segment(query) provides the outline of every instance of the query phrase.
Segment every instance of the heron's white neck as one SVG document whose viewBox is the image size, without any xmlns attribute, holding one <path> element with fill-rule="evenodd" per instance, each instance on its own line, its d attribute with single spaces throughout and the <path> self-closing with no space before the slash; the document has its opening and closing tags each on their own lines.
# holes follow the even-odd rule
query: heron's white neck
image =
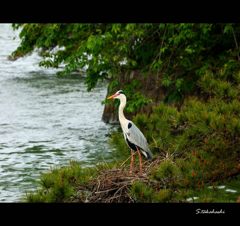
<svg viewBox="0 0 240 226">
<path fill-rule="evenodd" d="M 123 111 L 126 105 L 126 97 L 125 96 L 121 98 L 118 99 L 120 99 L 119 112 L 118 110 L 119 119 L 120 123 L 125 122 L 123 121 L 127 120 L 124 115 Z"/>
</svg>

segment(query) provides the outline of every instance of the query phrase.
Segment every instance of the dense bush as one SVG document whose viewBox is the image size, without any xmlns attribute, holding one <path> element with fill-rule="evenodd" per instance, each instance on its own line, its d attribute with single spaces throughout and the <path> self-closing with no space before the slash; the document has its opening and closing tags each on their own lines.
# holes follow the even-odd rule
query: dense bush
<svg viewBox="0 0 240 226">
<path fill-rule="evenodd" d="M 173 158 L 173 163 L 168 161 L 160 164 L 158 169 L 153 173 L 153 177 L 158 180 L 163 180 L 167 177 L 174 179 L 175 174 L 179 176 L 176 182 L 179 187 L 200 188 L 207 183 L 219 181 L 232 175 L 238 174 L 240 171 L 239 163 L 240 155 L 240 105 L 239 97 L 240 85 L 238 78 L 239 74 L 239 69 L 237 66 L 230 74 L 226 69 L 226 64 L 223 67 L 214 73 L 209 71 L 202 75 L 198 82 L 198 88 L 203 95 L 201 96 L 190 96 L 185 99 L 180 109 L 173 106 L 169 106 L 162 103 L 154 108 L 152 113 L 148 116 L 141 114 L 137 115 L 134 120 L 138 126 L 142 129 L 156 155 L 163 153 L 169 153 Z M 173 184 L 171 179 L 166 181 L 173 189 Z"/>
<path fill-rule="evenodd" d="M 27 194 L 27 202 L 60 202 L 69 201 L 71 197 L 75 195 L 79 187 L 83 184 L 85 184 L 92 179 L 93 179 L 97 172 L 97 170 L 93 168 L 83 168 L 76 162 L 71 162 L 69 166 L 53 169 L 50 172 L 42 174 L 40 181 L 39 188 L 36 192 Z"/>
</svg>

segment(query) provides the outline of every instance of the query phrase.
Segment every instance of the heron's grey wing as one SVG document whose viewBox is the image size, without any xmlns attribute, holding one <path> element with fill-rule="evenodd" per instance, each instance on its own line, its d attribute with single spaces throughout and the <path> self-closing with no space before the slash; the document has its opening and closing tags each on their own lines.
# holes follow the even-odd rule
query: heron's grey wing
<svg viewBox="0 0 240 226">
<path fill-rule="evenodd" d="M 146 139 L 144 135 L 143 134 L 133 122 L 128 122 L 130 123 L 128 127 L 127 137 L 130 142 L 136 145 L 142 149 L 146 151 L 149 149 L 148 146 L 147 140 Z"/>
<path fill-rule="evenodd" d="M 143 134 L 134 123 L 130 121 L 128 125 L 128 131 L 126 135 L 128 140 L 132 143 L 138 146 L 141 150 L 143 154 L 147 159 L 151 160 L 153 157 L 153 156 L 148 146 L 147 140 Z"/>
</svg>

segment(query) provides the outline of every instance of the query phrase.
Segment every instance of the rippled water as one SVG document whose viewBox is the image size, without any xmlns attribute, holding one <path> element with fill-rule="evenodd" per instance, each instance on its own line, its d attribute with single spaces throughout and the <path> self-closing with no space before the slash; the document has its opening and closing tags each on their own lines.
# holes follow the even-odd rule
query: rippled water
<svg viewBox="0 0 240 226">
<path fill-rule="evenodd" d="M 82 80 L 78 79 L 60 79 L 56 77 L 56 70 L 50 69 L 43 69 L 38 66 L 39 58 L 36 53 L 13 62 L 8 60 L 7 57 L 18 45 L 19 41 L 17 34 L 19 32 L 13 32 L 9 24 L 0 24 L 0 202 L 16 202 L 20 201 L 25 192 L 34 189 L 37 185 L 35 181 L 39 176 L 41 172 L 49 170 L 51 167 L 68 164 L 70 160 L 91 162 L 97 159 L 105 160 L 111 151 L 107 141 L 107 135 L 109 132 L 110 126 L 101 121 L 102 112 L 104 106 L 100 103 L 106 97 L 106 85 L 102 84 L 97 87 L 91 92 L 86 92 L 86 88 Z"/>
</svg>

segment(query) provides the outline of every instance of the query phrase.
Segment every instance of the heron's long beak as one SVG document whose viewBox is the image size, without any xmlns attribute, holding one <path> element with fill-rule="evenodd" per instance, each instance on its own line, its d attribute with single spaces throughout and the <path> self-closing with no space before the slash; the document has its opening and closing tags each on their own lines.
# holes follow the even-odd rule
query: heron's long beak
<svg viewBox="0 0 240 226">
<path fill-rule="evenodd" d="M 112 99 L 118 95 L 119 94 L 113 94 L 113 95 L 108 97 L 107 99 Z"/>
</svg>

